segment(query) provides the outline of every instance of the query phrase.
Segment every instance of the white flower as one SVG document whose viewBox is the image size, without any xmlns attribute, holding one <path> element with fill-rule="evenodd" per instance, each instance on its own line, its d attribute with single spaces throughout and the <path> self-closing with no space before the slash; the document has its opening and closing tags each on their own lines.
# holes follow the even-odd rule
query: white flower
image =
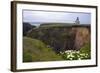
<svg viewBox="0 0 100 73">
<path fill-rule="evenodd" d="M 80 51 L 75 52 L 78 53 L 80 53 Z"/>
<path fill-rule="evenodd" d="M 64 52 L 60 52 L 60 54 L 64 54 Z"/>
<path fill-rule="evenodd" d="M 84 56 L 86 55 L 83 53 L 79 55 Z"/>
<path fill-rule="evenodd" d="M 81 58 L 78 58 L 78 60 L 81 60 Z"/>
<path fill-rule="evenodd" d="M 69 58 L 71 60 L 74 58 Z"/>
</svg>

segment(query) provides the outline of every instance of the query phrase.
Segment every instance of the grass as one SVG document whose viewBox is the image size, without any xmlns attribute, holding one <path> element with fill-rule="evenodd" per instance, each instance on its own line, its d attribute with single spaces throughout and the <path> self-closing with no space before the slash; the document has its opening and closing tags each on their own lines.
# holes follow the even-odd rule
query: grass
<svg viewBox="0 0 100 73">
<path fill-rule="evenodd" d="M 23 40 L 23 50 L 24 48 L 23 52 L 24 50 L 23 55 L 23 62 L 29 62 L 42 61 L 52 61 L 59 60 L 63 60 L 63 58 L 55 53 L 52 49 L 53 48 L 49 48 L 45 45 L 47 44 L 45 44 L 41 41 L 39 40 L 26 37 L 24 37 Z"/>
</svg>

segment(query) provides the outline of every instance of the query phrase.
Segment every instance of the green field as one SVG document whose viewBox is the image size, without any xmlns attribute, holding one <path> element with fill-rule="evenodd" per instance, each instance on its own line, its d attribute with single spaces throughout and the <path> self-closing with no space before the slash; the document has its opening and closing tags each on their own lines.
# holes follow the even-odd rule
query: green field
<svg viewBox="0 0 100 73">
<path fill-rule="evenodd" d="M 63 58 L 55 53 L 52 49 L 53 48 L 48 48 L 43 42 L 39 40 L 26 37 L 24 37 L 23 40 L 24 53 L 23 54 L 23 62 L 28 62 L 41 61 L 51 61 L 55 60 L 53 61 L 58 60 L 63 60 Z"/>
</svg>

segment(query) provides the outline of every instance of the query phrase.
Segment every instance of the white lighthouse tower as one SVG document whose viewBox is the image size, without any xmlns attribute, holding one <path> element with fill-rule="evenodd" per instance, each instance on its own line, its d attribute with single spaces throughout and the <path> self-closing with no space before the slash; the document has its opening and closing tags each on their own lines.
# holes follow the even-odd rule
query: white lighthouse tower
<svg viewBox="0 0 100 73">
<path fill-rule="evenodd" d="M 76 25 L 80 25 L 79 17 L 78 16 L 75 22 Z"/>
</svg>

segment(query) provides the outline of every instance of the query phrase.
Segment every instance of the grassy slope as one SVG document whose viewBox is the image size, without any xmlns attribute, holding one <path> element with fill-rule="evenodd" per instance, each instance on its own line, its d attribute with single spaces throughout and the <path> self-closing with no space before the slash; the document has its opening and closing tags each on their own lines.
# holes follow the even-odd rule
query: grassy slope
<svg viewBox="0 0 100 73">
<path fill-rule="evenodd" d="M 49 61 L 62 60 L 61 56 L 60 56 L 56 54 L 55 54 L 54 50 L 53 52 L 51 48 L 47 48 L 47 47 L 43 42 L 39 40 L 26 37 L 24 37 L 23 40 L 23 46 L 24 50 L 23 57 L 23 62 L 28 62 L 41 61 Z"/>
</svg>

